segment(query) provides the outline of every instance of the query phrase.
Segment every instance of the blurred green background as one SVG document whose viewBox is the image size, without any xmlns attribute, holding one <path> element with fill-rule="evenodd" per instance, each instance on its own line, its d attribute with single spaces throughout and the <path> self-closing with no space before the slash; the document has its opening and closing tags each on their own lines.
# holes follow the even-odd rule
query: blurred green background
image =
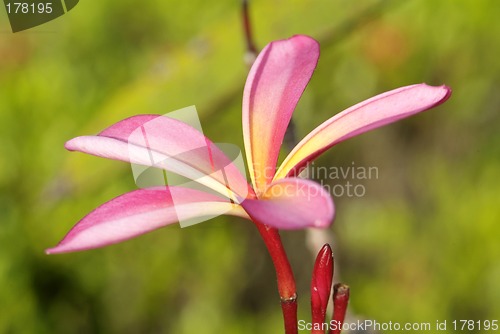
<svg viewBox="0 0 500 334">
<path fill-rule="evenodd" d="M 283 331 L 273 267 L 253 225 L 235 218 L 222 218 L 184 229 L 174 226 L 104 249 L 47 257 L 43 249 L 55 245 L 78 220 L 101 203 L 136 187 L 128 164 L 65 151 L 63 142 L 78 135 L 93 134 L 121 119 L 139 113 L 165 113 L 194 104 L 200 113 L 205 133 L 216 142 L 231 142 L 242 146 L 241 119 L 241 96 L 248 68 L 243 63 L 244 47 L 239 1 L 82 1 L 71 12 L 52 22 L 24 32 L 11 34 L 5 11 L 0 9 L 0 333 L 279 333 Z M 357 316 L 384 322 L 431 322 L 463 319 L 500 321 L 500 190 L 500 92 L 500 2 L 493 0 L 298 1 L 254 0 L 250 6 L 257 46 L 298 33 L 310 35 L 321 42 L 321 61 L 294 115 L 299 138 L 342 109 L 386 90 L 414 83 L 446 84 L 453 88 L 453 98 L 437 109 L 345 142 L 323 155 L 316 166 L 377 166 L 379 178 L 359 181 L 366 189 L 365 197 L 336 197 L 337 217 L 333 228 L 336 263 L 342 281 L 351 286 L 351 311 Z M 310 319 L 308 289 L 313 256 L 306 244 L 305 231 L 282 233 L 299 285 L 299 319 Z"/>
</svg>

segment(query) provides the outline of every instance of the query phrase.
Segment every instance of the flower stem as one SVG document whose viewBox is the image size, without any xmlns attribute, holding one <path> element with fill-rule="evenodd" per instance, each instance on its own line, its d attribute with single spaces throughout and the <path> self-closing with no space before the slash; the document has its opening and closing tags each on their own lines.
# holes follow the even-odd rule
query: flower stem
<svg viewBox="0 0 500 334">
<path fill-rule="evenodd" d="M 298 334 L 297 319 L 297 299 L 295 279 L 286 253 L 283 246 L 278 230 L 255 221 L 254 222 L 267 248 L 273 262 L 275 268 L 277 280 L 278 290 L 280 297 L 283 316 L 284 320 L 285 334 Z M 248 0 L 242 0 L 242 15 L 243 27 L 245 36 L 246 48 L 245 62 L 250 66 L 252 65 L 257 56 L 257 50 L 253 38 L 252 29 L 249 11 Z"/>
<path fill-rule="evenodd" d="M 278 290 L 280 297 L 285 329 L 285 334 L 298 334 L 297 321 L 297 301 L 296 286 L 294 276 L 286 253 L 283 246 L 278 230 L 260 223 L 258 222 L 254 222 L 265 243 L 274 265 L 276 273 Z"/>
<path fill-rule="evenodd" d="M 329 334 L 339 334 L 341 333 L 347 309 L 349 298 L 350 291 L 349 286 L 339 283 L 334 286 L 333 301 L 334 299 L 334 310 L 332 320 L 337 324 L 336 329 L 330 331 Z"/>
</svg>

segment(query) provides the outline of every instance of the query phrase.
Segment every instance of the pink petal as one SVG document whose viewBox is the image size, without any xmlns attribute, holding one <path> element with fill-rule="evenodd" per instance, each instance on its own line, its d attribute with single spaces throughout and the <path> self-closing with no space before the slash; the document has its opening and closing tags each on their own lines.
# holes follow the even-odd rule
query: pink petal
<svg viewBox="0 0 500 334">
<path fill-rule="evenodd" d="M 397 89 L 376 96 L 347 109 L 331 118 L 319 126 L 303 139 L 286 158 L 274 178 L 278 179 L 289 176 L 297 175 L 306 164 L 314 159 L 329 148 L 340 142 L 357 135 L 429 109 L 446 101 L 451 94 L 451 90 L 445 86 L 434 87 L 423 84 L 418 84 Z"/>
<path fill-rule="evenodd" d="M 68 150 L 82 152 L 102 157 L 148 166 L 158 167 L 178 174 L 199 182 L 235 200 L 235 193 L 238 198 L 245 198 L 249 192 L 252 196 L 252 191 L 245 178 L 231 160 L 219 148 L 196 129 L 180 121 L 163 116 L 153 115 L 137 115 L 119 122 L 109 127 L 96 136 L 84 136 L 75 138 L 67 142 L 65 146 Z"/>
<path fill-rule="evenodd" d="M 124 194 L 100 206 L 90 213 L 77 223 L 57 246 L 46 250 L 47 254 L 61 253 L 91 249 L 105 246 L 120 242 L 177 222 L 181 219 L 189 219 L 199 217 L 211 217 L 222 214 L 229 214 L 249 218 L 239 205 L 232 203 L 217 196 L 187 188 L 175 187 L 156 187 L 147 189 L 141 189 Z"/>
<path fill-rule="evenodd" d="M 247 199 L 241 204 L 245 210 L 254 221 L 258 222 L 281 229 L 300 229 L 310 227 L 327 227 L 332 223 L 334 216 L 334 210 L 333 201 L 329 193 L 325 191 L 321 185 L 315 182 L 308 180 L 296 178 L 286 178 L 274 182 L 269 186 L 258 200 L 254 199 Z"/>
<path fill-rule="evenodd" d="M 310 79 L 318 61 L 319 53 L 319 46 L 317 42 L 309 37 L 298 35 L 286 40 L 276 41 L 267 45 L 258 56 L 251 69 L 246 82 L 243 98 L 243 130 L 246 154 L 250 173 L 254 187 L 257 192 L 262 192 L 273 179 L 280 148 L 288 125 L 294 109 L 298 101 Z"/>
</svg>

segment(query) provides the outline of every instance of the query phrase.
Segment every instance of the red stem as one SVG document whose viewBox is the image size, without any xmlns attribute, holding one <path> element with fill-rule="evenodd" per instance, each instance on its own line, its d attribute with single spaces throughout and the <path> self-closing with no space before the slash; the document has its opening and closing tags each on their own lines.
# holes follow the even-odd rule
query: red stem
<svg viewBox="0 0 500 334">
<path fill-rule="evenodd" d="M 349 298 L 350 291 L 348 286 L 344 284 L 339 283 L 334 285 L 334 291 L 333 295 L 334 305 L 334 310 L 332 320 L 336 324 L 335 329 L 331 330 L 328 334 L 340 334 L 342 329 L 342 325 L 343 325 L 347 309 Z"/>
<path fill-rule="evenodd" d="M 297 321 L 297 303 L 296 286 L 294 276 L 280 237 L 278 230 L 260 223 L 254 222 L 265 243 L 274 265 L 277 278 L 278 291 L 280 296 L 285 329 L 285 334 L 298 334 Z"/>
<path fill-rule="evenodd" d="M 294 277 L 287 255 L 280 238 L 279 231 L 276 229 L 254 221 L 255 224 L 267 248 L 273 262 L 275 268 L 279 295 L 280 295 L 282 311 L 284 320 L 285 334 L 298 334 L 297 317 L 297 303 L 296 286 Z M 257 50 L 253 38 L 248 5 L 248 0 L 242 0 L 242 15 L 246 46 L 246 61 L 248 65 L 252 65 L 257 55 Z"/>
</svg>

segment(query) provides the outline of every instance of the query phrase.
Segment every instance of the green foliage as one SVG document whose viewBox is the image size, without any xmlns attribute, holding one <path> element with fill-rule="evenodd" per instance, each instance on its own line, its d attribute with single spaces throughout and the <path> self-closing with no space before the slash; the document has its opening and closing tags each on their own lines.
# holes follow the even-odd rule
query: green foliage
<svg viewBox="0 0 500 334">
<path fill-rule="evenodd" d="M 106 249 L 56 256 L 45 256 L 42 250 L 55 244 L 75 222 L 102 202 L 135 188 L 129 165 L 64 151 L 64 142 L 75 136 L 94 133 L 123 118 L 138 113 L 165 113 L 193 104 L 197 106 L 205 133 L 217 142 L 241 143 L 241 96 L 247 70 L 243 61 L 244 49 L 238 1 L 107 1 L 82 1 L 71 12 L 54 21 L 23 33 L 10 34 L 6 14 L 0 13 L 0 259 L 0 333 L 281 333 L 282 323 L 272 265 L 252 225 L 233 218 L 222 218 L 181 230 L 177 225 Z M 251 1 L 250 5 L 258 46 L 298 33 L 309 34 L 322 43 L 320 64 L 294 115 L 299 137 L 344 108 L 385 90 L 413 83 L 448 84 L 455 91 L 450 101 L 435 110 L 349 141 L 328 152 L 316 164 L 328 166 L 376 166 L 380 178 L 362 181 L 367 190 L 364 198 L 336 198 L 337 218 L 334 226 L 336 263 L 344 282 L 351 285 L 352 311 L 365 318 L 388 322 L 430 322 L 460 319 L 500 319 L 499 206 L 500 135 L 498 131 L 500 100 L 496 91 L 500 77 L 499 3 L 493 0 L 330 1 Z M 301 319 L 309 319 L 308 288 L 312 259 L 301 231 L 284 233 L 299 283 Z"/>
</svg>

